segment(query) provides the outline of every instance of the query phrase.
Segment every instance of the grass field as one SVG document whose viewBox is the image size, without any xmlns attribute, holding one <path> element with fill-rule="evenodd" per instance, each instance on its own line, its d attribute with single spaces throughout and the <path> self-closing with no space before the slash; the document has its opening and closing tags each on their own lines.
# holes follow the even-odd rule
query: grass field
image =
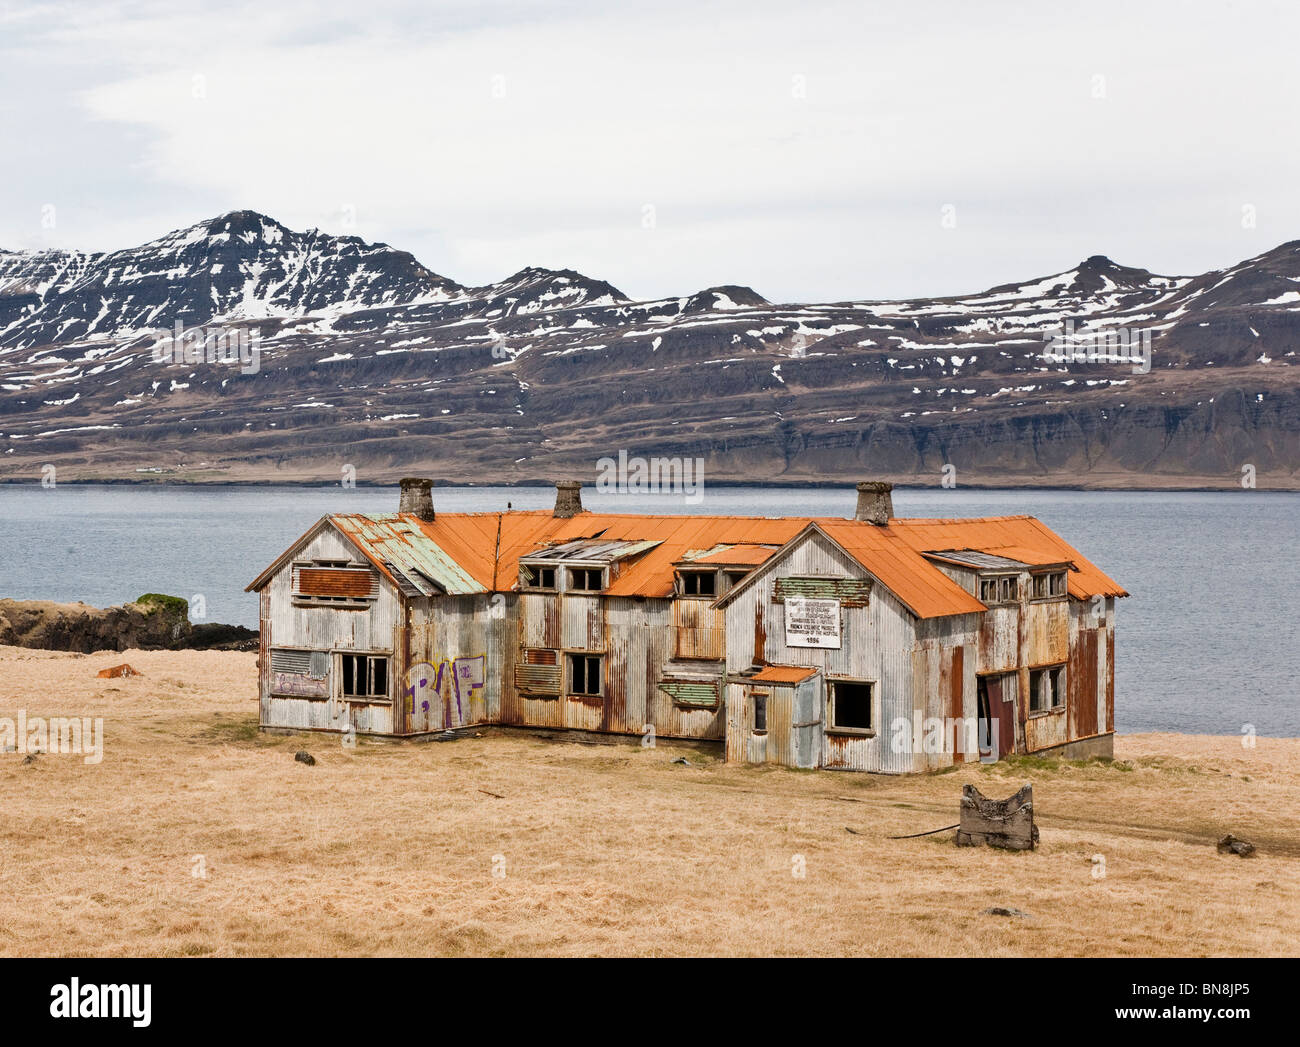
<svg viewBox="0 0 1300 1047">
<path fill-rule="evenodd" d="M 104 717 L 104 758 L 89 766 L 77 755 L 0 756 L 0 955 L 1296 955 L 1300 943 L 1300 740 L 1262 739 L 1250 750 L 1236 738 L 1165 735 L 1120 736 L 1114 763 L 1025 760 L 909 778 L 728 766 L 717 751 L 674 745 L 590 744 L 489 729 L 451 743 L 341 745 L 337 736 L 265 736 L 256 730 L 255 655 L 219 652 L 68 654 L 0 648 L 0 715 Z M 1032 854 L 955 847 L 952 832 L 905 841 L 886 838 L 954 824 L 963 782 L 1002 798 L 1033 782 L 1042 846 Z M 1214 844 L 1227 831 L 1258 844 L 1254 859 L 1218 854 Z M 96 671 L 126 660 L 145 676 L 97 680 Z M 1025 910 L 1030 918 L 983 915 L 991 905 Z M 294 762 L 299 748 L 315 754 L 315 766 Z"/>
</svg>

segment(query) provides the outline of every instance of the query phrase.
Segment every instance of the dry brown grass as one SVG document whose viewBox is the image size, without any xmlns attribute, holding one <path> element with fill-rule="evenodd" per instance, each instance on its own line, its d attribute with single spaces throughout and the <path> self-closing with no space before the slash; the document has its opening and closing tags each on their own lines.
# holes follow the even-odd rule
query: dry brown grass
<svg viewBox="0 0 1300 1047">
<path fill-rule="evenodd" d="M 675 746 L 596 745 L 497 731 L 447 744 L 364 744 L 348 751 L 332 736 L 261 736 L 256 730 L 254 655 L 206 652 L 73 655 L 0 648 L 0 715 L 92 715 L 106 719 L 106 756 L 96 767 L 70 755 L 0 756 L 0 955 L 672 954 L 1033 955 L 1293 955 L 1300 940 L 1300 740 L 1261 739 L 1252 751 L 1233 738 L 1154 735 L 1121 737 L 1115 764 L 1014 764 L 906 779 L 726 766 L 715 752 Z M 883 838 L 951 824 L 964 781 L 999 797 L 1032 780 L 1043 844 L 1034 854 L 955 848 L 951 833 L 908 841 Z M 1228 830 L 1259 845 L 1254 859 L 1219 855 L 1213 842 Z M 97 681 L 96 671 L 127 659 L 146 676 Z M 992 904 L 1028 910 L 1029 920 L 980 915 Z M 300 747 L 316 755 L 315 767 L 292 760 Z M 1104 855 L 1106 877 L 1093 878 L 1093 855 Z M 192 876 L 195 855 L 205 856 L 207 878 Z M 504 879 L 492 876 L 496 855 L 504 857 Z M 801 853 L 807 877 L 791 875 Z"/>
</svg>

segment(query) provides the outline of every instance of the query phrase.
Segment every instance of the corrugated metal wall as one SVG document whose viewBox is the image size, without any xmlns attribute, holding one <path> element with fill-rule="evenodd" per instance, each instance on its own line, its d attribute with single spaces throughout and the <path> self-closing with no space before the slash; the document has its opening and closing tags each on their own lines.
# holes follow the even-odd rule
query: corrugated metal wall
<svg viewBox="0 0 1300 1047">
<path fill-rule="evenodd" d="M 863 579 L 873 577 L 818 534 L 811 534 L 787 554 L 781 565 L 738 596 L 726 609 L 728 672 L 737 673 L 752 664 L 756 645 L 761 646 L 761 657 L 768 663 L 820 668 L 824 676 L 876 682 L 876 737 L 836 735 L 823 729 L 819 764 L 828 767 L 901 773 L 912 769 L 912 753 L 894 753 L 887 734 L 896 718 L 911 719 L 914 701 L 912 651 L 916 641 L 916 619 L 877 581 L 867 607 L 842 609 L 840 650 L 786 647 L 784 640 L 784 604 L 772 601 L 777 576 L 820 576 Z M 788 738 L 780 743 L 788 755 L 792 747 Z M 773 746 L 774 731 L 770 727 L 766 746 Z M 736 744 L 749 745 L 736 733 Z M 727 688 L 729 696 L 735 693 L 734 685 Z M 824 715 L 824 696 L 819 711 Z M 796 765 L 791 754 L 786 762 Z"/>
<path fill-rule="evenodd" d="M 395 733 L 392 697 L 399 688 L 404 665 L 402 660 L 403 610 L 400 596 L 386 579 L 381 578 L 376 598 L 366 610 L 347 610 L 326 606 L 295 606 L 292 591 L 292 563 L 288 563 L 268 581 L 262 592 L 261 668 L 260 677 L 262 686 L 260 720 L 262 726 L 287 728 L 385 734 Z M 389 702 L 344 702 L 336 668 L 338 659 L 331 654 L 327 698 L 275 694 L 274 677 L 269 668 L 269 651 L 278 647 L 331 652 L 364 652 L 389 656 Z M 325 528 L 295 553 L 294 560 L 362 560 L 360 553 L 333 528 Z"/>
</svg>

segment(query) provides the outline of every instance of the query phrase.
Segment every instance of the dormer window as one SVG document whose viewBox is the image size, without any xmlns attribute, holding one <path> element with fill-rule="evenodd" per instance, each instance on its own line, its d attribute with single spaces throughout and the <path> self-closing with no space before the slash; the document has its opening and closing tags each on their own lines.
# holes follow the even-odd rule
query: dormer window
<svg viewBox="0 0 1300 1047">
<path fill-rule="evenodd" d="M 681 595 L 692 597 L 713 597 L 717 595 L 717 574 L 713 571 L 681 571 L 679 575 L 680 586 L 679 591 Z"/>
<path fill-rule="evenodd" d="M 1032 581 L 1034 598 L 1038 599 L 1065 596 L 1067 592 L 1067 577 L 1064 571 L 1033 575 Z"/>
<path fill-rule="evenodd" d="M 520 588 L 526 590 L 555 592 L 556 588 L 556 567 L 534 566 L 520 564 Z"/>
<path fill-rule="evenodd" d="M 585 592 L 599 592 L 604 588 L 603 577 L 604 572 L 600 569 L 584 568 L 570 568 L 569 573 L 569 582 L 568 587 L 570 591 Z"/>
<path fill-rule="evenodd" d="M 980 600 L 987 605 L 1015 603 L 1018 598 L 1018 591 L 1017 578 L 1011 574 L 1002 576 L 986 577 L 980 577 Z"/>
</svg>

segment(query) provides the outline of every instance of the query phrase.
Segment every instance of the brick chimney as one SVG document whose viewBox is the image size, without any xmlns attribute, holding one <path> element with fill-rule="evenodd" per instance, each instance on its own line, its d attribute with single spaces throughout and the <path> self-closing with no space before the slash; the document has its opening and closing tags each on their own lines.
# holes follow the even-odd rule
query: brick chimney
<svg viewBox="0 0 1300 1047">
<path fill-rule="evenodd" d="M 574 480 L 556 481 L 556 499 L 553 516 L 557 518 L 569 518 L 575 516 L 583 511 L 580 492 L 582 482 Z"/>
<path fill-rule="evenodd" d="M 433 522 L 435 515 L 431 492 L 433 480 L 423 478 L 402 478 L 400 482 L 400 490 L 399 513 L 413 515 L 426 522 Z"/>
<path fill-rule="evenodd" d="M 854 520 L 869 522 L 877 526 L 883 526 L 893 517 L 892 492 L 893 484 L 885 482 L 869 481 L 856 484 L 858 494 Z"/>
</svg>

